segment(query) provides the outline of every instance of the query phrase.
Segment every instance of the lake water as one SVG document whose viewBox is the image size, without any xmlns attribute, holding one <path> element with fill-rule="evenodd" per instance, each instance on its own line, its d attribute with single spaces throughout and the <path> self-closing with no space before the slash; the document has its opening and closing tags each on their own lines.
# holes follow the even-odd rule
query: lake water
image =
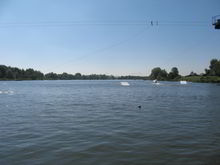
<svg viewBox="0 0 220 165">
<path fill-rule="evenodd" d="M 35 165 L 39 164 L 52 165 L 67 165 L 71 164 L 80 165 L 162 165 L 220 165 L 220 86 L 216 84 L 211 84 L 189 83 L 186 85 L 181 85 L 177 82 L 163 82 L 159 85 L 152 84 L 152 81 L 128 81 L 131 86 L 121 86 L 119 81 L 10 81 L 0 81 L 0 165 Z M 141 104 L 141 108 L 137 107 Z"/>
</svg>

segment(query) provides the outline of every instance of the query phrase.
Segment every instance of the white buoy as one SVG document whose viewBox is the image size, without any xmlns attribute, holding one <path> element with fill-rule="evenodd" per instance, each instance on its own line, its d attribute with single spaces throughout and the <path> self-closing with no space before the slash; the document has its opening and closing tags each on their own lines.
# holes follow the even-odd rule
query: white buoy
<svg viewBox="0 0 220 165">
<path fill-rule="evenodd" d="M 119 83 L 123 86 L 129 86 L 131 85 L 127 82 L 121 82 Z"/>
<path fill-rule="evenodd" d="M 187 81 L 180 81 L 180 84 L 184 85 L 187 84 Z"/>
</svg>

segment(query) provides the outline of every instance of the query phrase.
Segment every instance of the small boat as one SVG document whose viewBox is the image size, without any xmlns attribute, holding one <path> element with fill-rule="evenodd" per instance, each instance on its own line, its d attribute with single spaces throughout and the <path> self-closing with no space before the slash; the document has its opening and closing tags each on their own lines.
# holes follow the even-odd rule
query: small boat
<svg viewBox="0 0 220 165">
<path fill-rule="evenodd" d="M 153 79 L 153 83 L 157 83 L 158 82 L 156 78 L 154 81 Z"/>
</svg>

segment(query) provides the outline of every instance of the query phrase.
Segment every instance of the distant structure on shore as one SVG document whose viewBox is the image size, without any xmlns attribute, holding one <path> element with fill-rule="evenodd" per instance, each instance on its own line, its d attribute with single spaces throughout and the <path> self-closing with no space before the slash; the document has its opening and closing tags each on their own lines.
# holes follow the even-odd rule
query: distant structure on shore
<svg viewBox="0 0 220 165">
<path fill-rule="evenodd" d="M 212 19 L 212 24 L 215 28 L 216 29 L 220 29 L 220 15 L 216 15 L 218 16 L 214 16 Z"/>
</svg>

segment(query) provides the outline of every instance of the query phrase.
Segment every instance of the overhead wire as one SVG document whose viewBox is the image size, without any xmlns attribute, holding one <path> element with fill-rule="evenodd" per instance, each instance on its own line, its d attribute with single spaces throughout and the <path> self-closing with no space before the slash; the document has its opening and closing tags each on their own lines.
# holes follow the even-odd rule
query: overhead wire
<svg viewBox="0 0 220 165">
<path fill-rule="evenodd" d="M 159 26 L 164 25 L 169 26 L 167 25 L 174 26 L 172 25 L 179 26 L 204 26 L 209 25 L 209 22 L 203 21 L 170 21 L 150 20 L 116 20 L 114 21 L 50 21 L 30 22 L 0 22 L 0 28 L 9 28 L 36 27 L 64 27 L 83 26 L 144 26 L 148 25 L 153 26 Z"/>
</svg>

